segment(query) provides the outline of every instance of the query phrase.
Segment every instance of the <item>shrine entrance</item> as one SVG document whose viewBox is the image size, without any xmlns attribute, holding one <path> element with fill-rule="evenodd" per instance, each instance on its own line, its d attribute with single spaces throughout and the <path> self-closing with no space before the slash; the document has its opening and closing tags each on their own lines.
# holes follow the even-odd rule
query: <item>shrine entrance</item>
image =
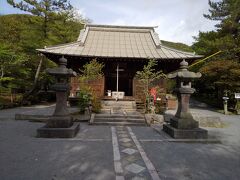
<svg viewBox="0 0 240 180">
<path fill-rule="evenodd" d="M 108 90 L 121 92 L 121 91 L 125 93 L 125 96 L 133 96 L 133 78 L 135 74 L 135 70 L 133 68 L 132 70 L 131 64 L 124 62 L 116 62 L 112 63 L 106 63 L 105 66 L 104 74 L 105 76 L 105 92 L 109 91 Z"/>
</svg>

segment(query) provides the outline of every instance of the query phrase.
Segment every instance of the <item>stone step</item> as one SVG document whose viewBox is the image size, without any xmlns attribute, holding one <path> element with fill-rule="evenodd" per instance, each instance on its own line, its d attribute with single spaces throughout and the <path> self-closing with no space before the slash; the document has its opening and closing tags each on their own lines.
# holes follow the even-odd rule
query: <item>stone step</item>
<svg viewBox="0 0 240 180">
<path fill-rule="evenodd" d="M 102 108 L 131 108 L 136 109 L 136 103 L 133 101 L 103 101 L 101 102 Z"/>
<path fill-rule="evenodd" d="M 144 120 L 144 117 L 138 116 L 129 117 L 115 116 L 114 117 L 110 116 L 95 116 L 95 119 L 111 119 L 115 120 L 116 119 L 131 120 Z"/>
<path fill-rule="evenodd" d="M 145 122 L 144 123 L 140 123 L 126 122 L 95 122 L 95 121 L 90 124 L 92 125 L 102 125 L 117 126 L 147 126 Z"/>
<path fill-rule="evenodd" d="M 113 107 L 126 107 L 124 106 L 134 107 L 137 105 L 133 104 L 112 104 L 106 105 L 108 104 L 102 104 L 102 106 Z"/>
<path fill-rule="evenodd" d="M 126 105 L 122 106 L 116 105 L 107 106 L 105 105 L 101 105 L 102 108 L 124 108 L 122 109 L 127 108 L 131 108 L 136 109 L 136 106 Z"/>
<path fill-rule="evenodd" d="M 120 101 L 122 100 L 116 101 L 109 100 L 105 100 L 101 102 L 102 107 L 100 111 L 104 114 L 95 114 L 91 121 L 90 120 L 90 124 L 101 125 L 125 125 L 146 126 L 146 124 L 145 117 L 136 111 L 137 107 L 135 101 Z"/>
<path fill-rule="evenodd" d="M 129 121 L 127 120 L 132 121 L 145 121 L 145 119 L 141 117 L 142 118 L 138 117 L 140 118 L 128 118 L 114 117 L 116 118 L 108 117 L 95 117 L 95 120 L 99 120 L 98 121 L 102 120 L 106 121 L 104 120 L 115 121 Z"/>
<path fill-rule="evenodd" d="M 113 115 L 115 114 L 97 114 L 96 113 L 95 118 L 97 117 L 104 118 L 144 118 L 144 116 L 136 114 L 137 115 L 129 115 L 117 114 Z"/>
<path fill-rule="evenodd" d="M 94 122 L 126 122 L 141 123 L 145 123 L 145 120 L 143 119 L 120 119 L 122 118 L 115 119 L 101 118 L 96 118 L 95 117 Z"/>
<path fill-rule="evenodd" d="M 144 118 L 142 117 L 131 117 L 127 118 L 121 117 L 95 117 L 95 119 L 103 119 L 116 120 L 144 120 Z"/>
<path fill-rule="evenodd" d="M 134 105 L 137 103 L 134 101 L 102 101 L 101 103 L 104 105 L 117 105 L 115 104 L 122 105 Z"/>
<path fill-rule="evenodd" d="M 90 120 L 90 124 L 101 125 L 129 125 L 142 126 L 146 126 L 146 124 L 145 117 L 135 111 L 136 114 L 122 114 L 124 113 L 116 114 L 94 114 L 94 119 L 93 117 L 91 122 Z"/>
<path fill-rule="evenodd" d="M 127 119 L 131 120 L 130 119 L 140 120 L 144 120 L 144 117 L 140 116 L 129 116 L 125 117 L 121 116 L 95 116 L 95 119 L 120 119 L 129 120 Z"/>
<path fill-rule="evenodd" d="M 122 122 L 120 121 L 128 122 L 126 121 L 133 122 L 145 122 L 145 119 L 130 119 L 116 118 L 95 118 L 94 121 L 105 121 L 103 122 L 107 121 L 111 121 Z"/>
<path fill-rule="evenodd" d="M 119 109 L 123 110 L 127 109 L 125 110 L 131 109 L 129 110 L 133 109 L 133 110 L 137 108 L 133 107 L 127 107 L 129 106 L 124 107 L 120 107 L 108 106 L 110 107 L 105 106 L 101 106 L 101 109 L 117 109 L 121 110 Z"/>
<path fill-rule="evenodd" d="M 119 110 L 105 109 L 101 109 L 101 113 L 103 114 L 116 115 L 122 114 L 126 113 L 127 114 L 136 112 L 136 109 L 129 109 Z"/>
<path fill-rule="evenodd" d="M 136 102 L 136 110 L 141 113 L 145 113 L 145 104 L 142 102 Z"/>
<path fill-rule="evenodd" d="M 111 111 L 124 111 L 128 112 L 129 111 L 130 112 L 135 111 L 137 110 L 132 108 L 128 108 L 122 109 L 123 108 L 119 109 L 121 108 L 116 109 L 112 108 L 102 108 L 101 110 L 105 111 L 103 110 L 107 111 L 105 110 Z M 123 113 L 124 112 L 122 112 L 122 113 Z"/>
<path fill-rule="evenodd" d="M 145 112 L 145 110 L 143 109 L 137 109 L 136 111 L 142 114 L 146 113 Z"/>
</svg>

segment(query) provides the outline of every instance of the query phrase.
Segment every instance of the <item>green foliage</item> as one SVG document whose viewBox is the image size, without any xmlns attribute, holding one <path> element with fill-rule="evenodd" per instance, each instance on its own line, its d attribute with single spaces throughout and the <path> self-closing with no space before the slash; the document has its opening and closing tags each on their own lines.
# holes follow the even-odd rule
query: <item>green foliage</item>
<svg viewBox="0 0 240 180">
<path fill-rule="evenodd" d="M 101 77 L 102 77 L 103 73 L 102 70 L 104 66 L 104 64 L 103 63 L 99 63 L 96 59 L 91 60 L 88 64 L 87 62 L 80 71 L 82 73 L 80 77 L 82 81 L 83 80 L 87 80 L 88 81 L 97 79 Z"/>
<path fill-rule="evenodd" d="M 211 20 L 215 20 L 219 22 L 216 26 L 217 27 L 217 31 L 204 32 L 200 32 L 198 37 L 195 38 L 197 42 L 193 44 L 193 49 L 197 52 L 205 55 L 209 55 L 220 50 L 224 52 L 222 56 L 226 59 L 235 59 L 239 61 L 240 55 L 240 22 L 239 24 L 240 18 L 240 13 L 239 9 L 240 5 L 240 0 L 223 0 L 216 2 L 210 0 L 209 3 L 210 8 L 209 10 L 209 14 L 204 14 L 204 18 L 205 17 Z"/>
<path fill-rule="evenodd" d="M 240 101 L 238 100 L 237 100 L 235 105 L 235 109 L 237 112 L 237 114 L 240 114 Z"/>
<path fill-rule="evenodd" d="M 7 15 L 5 16 L 0 16 L 0 26 L 1 24 L 0 33 L 0 52 L 1 64 L 5 67 L 4 76 L 7 76 L 15 78 L 15 82 L 19 84 L 19 89 L 24 88 L 27 83 L 29 88 L 33 83 L 35 75 L 39 62 L 40 57 L 37 54 L 36 48 L 42 48 L 45 42 L 43 35 L 39 26 L 35 20 L 40 18 L 34 16 L 28 15 Z M 42 64 L 40 75 L 38 79 L 42 79 L 44 76 L 44 72 L 46 67 L 51 67 L 55 64 L 45 58 Z M 76 36 L 77 38 L 78 31 L 75 31 Z M 8 35 L 11 34 L 11 36 Z"/>
<path fill-rule="evenodd" d="M 156 72 L 155 71 L 154 66 L 158 65 L 157 64 L 157 61 L 153 59 L 149 60 L 147 65 L 144 65 L 143 70 L 141 71 L 137 71 L 136 73 L 136 77 L 146 85 L 146 89 L 145 90 L 147 94 L 148 92 L 148 90 L 151 83 L 155 80 L 161 77 L 166 77 L 166 76 L 162 71 Z"/>
<path fill-rule="evenodd" d="M 5 86 L 9 88 L 15 88 L 22 92 L 33 92 L 32 97 L 38 96 L 39 87 L 47 90 L 49 85 L 54 80 L 45 73 L 45 69 L 54 66 L 54 63 L 48 60 L 39 56 L 36 50 L 38 48 L 42 48 L 45 46 L 74 41 L 78 38 L 79 32 L 83 27 L 82 21 L 86 21 L 82 18 L 76 16 L 76 12 L 72 7 L 67 0 L 50 0 L 30 1 L 26 0 L 20 1 L 8 0 L 8 3 L 17 8 L 30 13 L 31 14 L 3 15 L 0 16 L 0 70 L 1 86 Z M 40 61 L 42 61 L 39 76 L 35 79 L 38 66 Z M 36 91 L 32 91 L 35 87 Z"/>
<path fill-rule="evenodd" d="M 239 79 L 240 75 L 240 65 L 238 62 L 231 60 L 226 60 L 228 61 L 222 60 L 216 60 L 218 61 L 214 61 L 210 62 L 205 66 L 200 69 L 200 71 L 203 75 L 202 80 L 209 83 L 209 85 L 214 86 L 220 87 L 227 90 L 234 90 L 238 87 L 240 91 L 240 83 Z"/>
<path fill-rule="evenodd" d="M 158 114 L 163 114 L 165 111 L 166 110 L 165 105 L 163 102 L 164 101 L 157 101 L 155 105 L 155 113 Z"/>
<path fill-rule="evenodd" d="M 92 107 L 92 111 L 95 113 L 99 113 L 101 109 L 101 102 L 100 98 L 98 98 L 93 92 L 92 95 L 91 103 Z"/>
<path fill-rule="evenodd" d="M 15 8 L 31 13 L 33 15 L 37 16 L 42 17 L 40 23 L 41 23 L 41 27 L 43 31 L 44 37 L 47 38 L 48 36 L 49 31 L 51 23 L 52 23 L 56 20 L 63 19 L 71 17 L 73 8 L 71 4 L 66 0 L 45 0 L 35 1 L 23 0 L 19 2 L 17 2 L 14 0 L 7 0 L 7 2 Z"/>
<path fill-rule="evenodd" d="M 201 68 L 200 69 L 200 73 L 201 72 L 203 76 L 195 84 L 196 88 L 201 95 L 205 96 L 206 99 L 213 100 L 214 98 L 215 104 L 216 105 L 221 106 L 222 104 L 222 95 L 223 97 L 225 91 L 228 91 L 228 94 L 230 98 L 229 102 L 230 106 L 233 106 L 234 102 L 233 94 L 240 91 L 240 83 L 239 79 L 240 75 L 240 64 L 237 62 L 233 60 L 215 60 L 217 61 L 212 61 L 207 63 L 206 65 Z"/>
<path fill-rule="evenodd" d="M 209 0 L 209 7 L 210 5 L 209 13 L 211 14 L 204 14 L 204 17 L 211 20 L 219 21 L 219 22 L 216 26 L 221 32 L 225 32 L 230 33 L 234 36 L 238 36 L 239 34 L 239 29 L 240 13 L 239 9 L 240 5 L 240 1 L 238 0 L 223 0 L 216 2 Z"/>
<path fill-rule="evenodd" d="M 92 95 L 88 94 L 90 93 L 84 90 L 80 90 L 78 94 L 77 95 L 78 99 L 79 98 L 78 104 L 80 112 L 80 113 L 84 113 L 86 107 L 88 107 L 90 102 L 91 96 Z"/>
<path fill-rule="evenodd" d="M 220 50 L 216 45 L 215 46 L 216 41 L 219 37 L 218 33 L 214 31 L 209 31 L 211 32 L 199 32 L 199 33 L 198 37 L 194 37 L 195 41 L 196 41 L 192 46 L 192 47 L 198 54 L 202 54 L 203 55 L 208 56 Z"/>
<path fill-rule="evenodd" d="M 28 83 L 24 81 L 29 79 L 31 75 L 31 69 L 30 69 L 24 66 L 27 64 L 28 57 L 25 54 L 21 53 L 22 54 L 18 53 L 18 54 L 11 49 L 11 46 L 5 44 L 0 42 L 0 78 L 1 86 L 16 88 L 17 87 L 26 85 L 26 83 Z"/>
<path fill-rule="evenodd" d="M 230 34 L 223 35 L 218 32 L 212 31 L 208 32 L 199 32 L 199 33 L 198 37 L 194 37 L 197 42 L 193 44 L 192 48 L 199 54 L 206 55 L 204 56 L 208 56 L 217 52 L 221 50 L 222 51 L 221 56 L 222 58 L 229 59 L 236 59 L 236 56 L 239 51 L 239 48 L 238 48 L 234 39 Z"/>
<path fill-rule="evenodd" d="M 167 77 L 166 76 L 162 71 L 156 72 L 154 68 L 157 64 L 157 61 L 151 58 L 146 66 L 145 64 L 142 71 L 137 71 L 136 74 L 136 78 L 138 78 L 145 86 L 144 90 L 146 102 L 145 111 L 148 111 L 150 107 L 149 103 L 150 101 L 149 97 L 150 97 L 149 89 L 151 84 L 153 81 L 162 77 L 163 78 Z"/>
<path fill-rule="evenodd" d="M 172 94 L 174 89 L 176 86 L 176 81 L 172 79 L 167 79 L 166 88 L 167 93 Z"/>
<path fill-rule="evenodd" d="M 94 90 L 89 86 L 88 82 L 92 80 L 95 80 L 101 77 L 102 77 L 103 73 L 102 70 L 104 66 L 104 64 L 103 63 L 99 63 L 95 58 L 88 63 L 86 63 L 80 71 L 82 74 L 80 75 L 80 79 L 79 79 L 81 83 L 81 90 L 85 91 L 89 93 L 91 97 L 92 111 L 96 113 L 100 112 L 101 108 L 101 102 L 100 98 L 95 95 L 97 94 L 94 94 Z"/>
<path fill-rule="evenodd" d="M 196 42 L 194 43 L 192 47 L 198 54 L 202 54 L 208 56 L 221 50 L 221 53 L 209 59 L 212 62 L 199 63 L 195 69 L 198 69 L 202 72 L 203 76 L 200 80 L 197 81 L 195 85 L 198 90 L 197 92 L 206 99 L 215 101 L 218 106 L 222 104 L 222 97 L 225 91 L 229 92 L 230 101 L 229 99 L 230 106 L 234 104 L 234 100 L 232 96 L 234 92 L 240 92 L 240 85 L 239 81 L 240 73 L 240 33 L 239 35 L 240 27 L 240 13 L 239 9 L 240 5 L 240 0 L 227 0 L 213 1 L 209 0 L 209 14 L 204 14 L 204 17 L 211 20 L 218 21 L 218 23 L 216 26 L 217 30 L 208 32 L 199 32 L 198 37 L 195 37 Z"/>
<path fill-rule="evenodd" d="M 193 48 L 187 45 L 182 43 L 178 43 L 172 42 L 161 40 L 162 44 L 171 48 L 172 48 L 183 51 L 188 52 L 194 52 L 194 50 L 192 49 Z"/>
</svg>

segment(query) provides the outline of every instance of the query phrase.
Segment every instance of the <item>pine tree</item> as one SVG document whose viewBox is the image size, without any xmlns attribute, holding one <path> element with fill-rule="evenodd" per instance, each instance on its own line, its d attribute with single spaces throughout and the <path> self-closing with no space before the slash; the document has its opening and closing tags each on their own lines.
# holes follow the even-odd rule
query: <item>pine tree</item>
<svg viewBox="0 0 240 180">
<path fill-rule="evenodd" d="M 59 17 L 63 15 L 64 12 L 65 14 L 64 18 L 65 17 L 70 15 L 72 10 L 73 10 L 73 6 L 70 4 L 68 0 L 39 0 L 41 1 L 33 0 L 23 0 L 18 3 L 13 0 L 7 0 L 7 2 L 15 8 L 31 13 L 32 15 L 39 16 L 43 18 L 42 29 L 43 29 L 44 37 L 46 38 L 48 37 L 49 29 L 50 24 L 54 22 L 54 20 L 59 19 Z"/>
<path fill-rule="evenodd" d="M 225 0 L 215 1 L 209 0 L 209 7 L 210 5 L 209 13 L 204 15 L 205 18 L 215 21 L 217 21 L 216 30 L 208 32 L 200 32 L 198 37 L 195 37 L 196 41 L 192 47 L 198 53 L 200 53 L 206 56 L 210 55 L 219 51 L 221 51 L 219 55 L 209 59 L 208 60 L 212 62 L 206 62 L 198 67 L 201 72 L 202 72 L 203 76 L 196 84 L 196 87 L 198 87 L 199 93 L 204 94 L 209 100 L 213 99 L 213 102 L 218 102 L 218 106 L 222 100 L 222 96 L 226 91 L 229 92 L 230 100 L 229 99 L 230 105 L 234 103 L 233 93 L 239 92 L 240 87 L 239 80 L 240 70 L 239 72 L 240 56 L 240 0 Z"/>
<path fill-rule="evenodd" d="M 235 58 L 239 59 L 240 57 L 240 47 L 239 49 L 240 43 L 240 0 L 223 0 L 218 2 L 214 2 L 210 0 L 209 1 L 210 10 L 209 8 L 209 14 L 204 14 L 204 17 L 211 20 L 219 21 L 219 22 L 216 26 L 218 29 L 218 33 L 220 36 L 220 40 L 216 39 L 216 42 L 220 44 L 222 46 L 228 48 L 228 53 L 230 53 L 234 56 L 232 57 Z M 226 41 L 228 43 L 228 46 L 225 45 Z"/>
<path fill-rule="evenodd" d="M 240 29 L 239 30 L 240 24 L 240 0 L 223 0 L 218 2 L 214 2 L 210 0 L 209 1 L 209 7 L 210 5 L 209 13 L 211 14 L 204 14 L 204 17 L 211 20 L 219 21 L 219 23 L 215 26 L 218 27 L 221 31 L 225 32 L 230 33 L 235 37 L 238 37 Z"/>
</svg>

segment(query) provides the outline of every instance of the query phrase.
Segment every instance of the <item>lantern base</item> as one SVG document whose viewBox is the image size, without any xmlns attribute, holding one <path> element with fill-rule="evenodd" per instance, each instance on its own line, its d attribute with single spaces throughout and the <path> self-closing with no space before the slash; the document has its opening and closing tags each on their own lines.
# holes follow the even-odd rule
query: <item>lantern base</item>
<svg viewBox="0 0 240 180">
<path fill-rule="evenodd" d="M 189 113 L 184 113 L 185 116 L 181 116 L 183 117 L 181 118 L 174 117 L 170 119 L 170 125 L 175 128 L 180 129 L 192 129 L 199 128 L 199 122 L 193 119 L 192 115 Z"/>
<path fill-rule="evenodd" d="M 46 126 L 46 125 L 38 129 L 37 130 L 37 137 L 42 138 L 71 138 L 75 137 L 78 132 L 80 128 L 80 123 L 73 123 L 73 125 L 71 127 L 67 128 L 50 128 Z"/>
<path fill-rule="evenodd" d="M 163 127 L 163 131 L 170 135 L 172 137 L 176 139 L 207 139 L 208 137 L 208 131 L 204 129 L 200 128 L 188 129 L 179 129 L 175 128 L 168 124 L 164 124 Z"/>
</svg>

